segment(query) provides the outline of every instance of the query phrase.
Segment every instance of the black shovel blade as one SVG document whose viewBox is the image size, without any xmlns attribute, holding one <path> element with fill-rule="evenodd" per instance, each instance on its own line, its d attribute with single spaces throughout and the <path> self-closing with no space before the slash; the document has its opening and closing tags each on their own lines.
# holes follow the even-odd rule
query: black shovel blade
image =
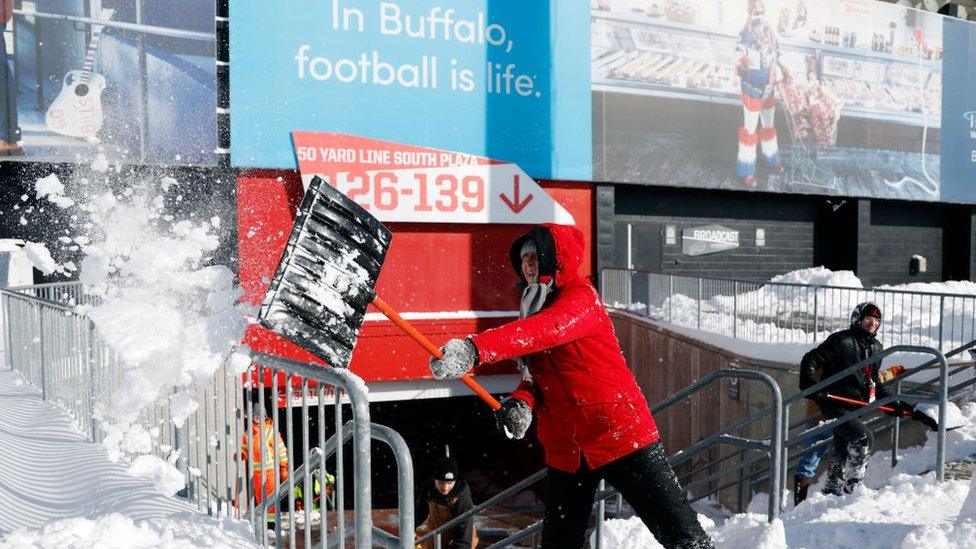
<svg viewBox="0 0 976 549">
<path fill-rule="evenodd" d="M 347 368 L 368 305 L 375 297 L 374 288 L 392 238 L 390 230 L 353 201 L 319 177 L 314 177 L 299 207 L 288 242 L 264 300 L 258 318 L 259 324 L 275 332 L 336 367 Z"/>
</svg>

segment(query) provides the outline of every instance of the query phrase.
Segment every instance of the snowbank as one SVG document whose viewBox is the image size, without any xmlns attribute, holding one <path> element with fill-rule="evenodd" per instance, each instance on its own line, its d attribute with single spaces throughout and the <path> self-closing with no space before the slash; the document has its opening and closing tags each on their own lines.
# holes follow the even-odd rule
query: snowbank
<svg viewBox="0 0 976 549">
<path fill-rule="evenodd" d="M 934 471 L 935 435 L 930 434 L 925 445 L 900 451 L 900 464 L 892 470 L 889 452 L 877 453 L 872 456 L 864 486 L 852 494 L 839 497 L 821 495 L 822 479 L 812 487 L 810 497 L 801 505 L 783 512 L 780 520 L 768 525 L 765 513 L 747 513 L 735 515 L 720 523 L 700 514 L 699 521 L 719 547 L 731 549 L 765 549 L 795 547 L 848 547 L 861 549 L 916 548 L 976 548 L 976 482 L 963 480 L 936 483 Z M 604 522 L 604 538 L 612 548 L 660 547 L 637 517 L 624 520 L 614 519 Z M 976 456 L 976 404 L 970 403 L 962 408 L 965 426 L 947 433 L 947 461 L 954 461 Z M 750 509 L 764 508 L 764 494 L 758 494 L 750 504 Z"/>
<path fill-rule="evenodd" d="M 140 456 L 131 467 L 110 460 L 105 449 L 89 442 L 84 435 L 76 431 L 70 417 L 53 403 L 43 401 L 38 391 L 24 384 L 15 372 L 0 370 L 0 460 L 0 548 L 41 547 L 99 547 L 254 547 L 247 523 L 229 520 L 217 521 L 200 513 L 186 501 L 164 495 L 160 490 L 171 493 L 183 486 L 182 476 L 168 463 L 151 456 Z"/>
<path fill-rule="evenodd" d="M 231 521 L 215 521 L 196 513 L 188 513 L 179 516 L 162 519 L 135 520 L 118 513 L 114 513 L 96 518 L 77 517 L 49 523 L 40 529 L 16 531 L 0 541 L 0 548 L 17 548 L 60 549 L 68 547 L 76 549 L 89 548 L 147 549 L 152 548 L 179 549 L 197 547 L 226 548 L 257 547 L 245 526 Z"/>
<path fill-rule="evenodd" d="M 610 306 L 643 313 L 655 319 L 683 326 L 697 328 L 747 341 L 771 343 L 811 343 L 823 340 L 829 333 L 848 326 L 851 311 L 857 303 L 874 300 L 883 309 L 885 317 L 879 336 L 886 345 L 905 344 L 938 347 L 941 335 L 942 348 L 947 350 L 976 339 L 976 282 L 956 281 L 937 283 L 916 283 L 867 289 L 851 271 L 833 271 L 819 266 L 775 276 L 767 283 L 727 282 L 675 276 L 662 286 L 660 280 L 645 276 L 615 277 Z M 904 292 L 918 292 L 953 295 L 948 296 L 909 294 Z"/>
</svg>

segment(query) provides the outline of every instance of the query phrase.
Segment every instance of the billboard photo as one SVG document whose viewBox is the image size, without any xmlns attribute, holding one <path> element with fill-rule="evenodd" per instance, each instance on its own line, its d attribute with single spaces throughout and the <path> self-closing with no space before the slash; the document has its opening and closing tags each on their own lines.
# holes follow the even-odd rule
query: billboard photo
<svg viewBox="0 0 976 549">
<path fill-rule="evenodd" d="M 0 158 L 13 160 L 167 164 L 212 164 L 216 162 L 216 94 L 214 0 L 179 0 L 163 2 L 136 0 L 43 0 L 17 2 L 1 0 L 4 9 L 0 19 L 5 70 L 0 69 Z"/>
<path fill-rule="evenodd" d="M 591 3 L 591 68 L 594 103 L 594 176 L 595 180 L 692 187 L 941 201 L 941 144 L 944 40 L 943 16 L 870 0 L 596 0 Z"/>
</svg>

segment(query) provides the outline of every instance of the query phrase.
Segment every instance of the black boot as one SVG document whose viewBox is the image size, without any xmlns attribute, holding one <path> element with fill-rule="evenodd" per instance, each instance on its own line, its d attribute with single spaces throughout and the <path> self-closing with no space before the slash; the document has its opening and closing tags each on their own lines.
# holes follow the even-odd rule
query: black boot
<svg viewBox="0 0 976 549">
<path fill-rule="evenodd" d="M 804 476 L 794 475 L 794 506 L 797 506 L 807 498 L 810 485 L 813 483 L 813 478 Z"/>
<path fill-rule="evenodd" d="M 841 495 L 843 490 L 844 480 L 845 460 L 840 459 L 834 455 L 831 460 L 825 485 L 821 492 L 826 495 Z"/>
</svg>

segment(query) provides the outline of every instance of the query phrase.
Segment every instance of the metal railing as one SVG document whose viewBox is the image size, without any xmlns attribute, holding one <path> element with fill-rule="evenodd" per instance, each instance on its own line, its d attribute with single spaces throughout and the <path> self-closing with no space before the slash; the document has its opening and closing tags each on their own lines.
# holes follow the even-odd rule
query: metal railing
<svg viewBox="0 0 976 549">
<path fill-rule="evenodd" d="M 152 453 L 162 458 L 176 458 L 176 466 L 186 477 L 186 487 L 179 494 L 207 514 L 251 520 L 258 541 L 269 544 L 266 522 L 275 522 L 274 546 L 296 547 L 297 536 L 303 536 L 304 546 L 342 546 L 353 535 L 356 547 L 372 547 L 375 542 L 385 546 L 413 547 L 413 469 L 409 450 L 400 435 L 385 426 L 371 424 L 365 384 L 350 372 L 252 352 L 250 368 L 241 376 L 221 367 L 211 379 L 180 390 L 192 392 L 199 408 L 183 421 L 174 421 L 169 394 L 163 395 L 134 421 L 153 437 Z M 72 307 L 86 299 L 78 282 L 0 290 L 8 366 L 17 371 L 26 383 L 41 390 L 42 398 L 65 408 L 93 443 L 103 443 L 107 435 L 103 425 L 95 419 L 98 404 L 107 402 L 123 383 L 125 363 L 103 338 L 91 320 Z M 400 536 L 396 537 L 374 529 L 371 514 L 371 438 L 382 441 L 392 448 L 397 467 L 399 490 Z M 261 447 L 261 436 L 251 424 L 264 425 L 267 419 L 275 432 L 273 458 L 277 460 L 281 441 L 287 460 L 287 475 L 274 474 L 273 493 L 254 493 L 255 476 L 260 486 L 267 455 L 258 466 L 254 452 L 242 452 L 243 442 L 250 449 Z M 343 443 L 352 438 L 353 525 L 347 529 L 345 488 L 348 483 Z M 334 508 L 330 514 L 326 491 L 333 490 Z M 334 419 L 334 426 L 327 425 L 327 410 Z M 300 496 L 305 509 L 295 511 Z M 319 511 L 313 510 L 315 498 L 319 500 Z M 296 459 L 303 463 L 296 471 Z"/>
<path fill-rule="evenodd" d="M 800 448 L 785 459 L 786 470 L 805 456 L 822 450 L 833 443 L 830 437 L 808 446 L 805 442 L 814 438 L 827 429 L 815 431 L 809 429 L 811 424 L 819 423 L 823 416 L 820 412 L 801 418 L 787 427 L 789 431 L 802 430 L 788 441 L 787 449 L 798 447 Z M 897 400 L 906 395 L 910 396 L 904 401 L 919 402 L 923 396 L 928 396 L 931 402 L 931 387 L 937 382 L 942 381 L 941 376 L 917 382 L 908 381 L 907 379 L 934 366 L 942 367 L 938 356 L 918 366 L 908 369 L 883 385 L 892 389 Z M 900 427 L 905 418 L 888 416 L 874 416 L 864 422 L 876 437 L 891 432 L 891 466 L 895 467 L 899 463 L 898 452 L 900 448 Z M 961 364 L 949 366 L 945 382 L 948 386 L 946 393 L 947 399 L 960 398 L 963 391 L 976 385 L 976 377 L 971 377 L 954 384 L 950 383 L 951 378 L 974 368 L 972 361 Z M 943 355 L 946 360 L 976 347 L 976 339 Z M 762 482 L 766 477 L 766 472 L 760 471 L 749 476 L 751 481 Z M 843 421 L 838 420 L 827 425 L 832 429 Z M 795 401 L 794 397 L 790 397 L 790 402 Z"/>
<path fill-rule="evenodd" d="M 716 370 L 651 407 L 651 413 L 657 415 L 723 379 L 746 379 L 760 382 L 768 387 L 773 405 L 722 429 L 688 448 L 680 450 L 669 458 L 670 465 L 675 468 L 687 462 L 694 456 L 722 445 L 729 445 L 758 452 L 765 455 L 770 472 L 781 471 L 781 458 L 783 454 L 782 399 L 779 387 L 770 375 L 757 371 L 738 369 Z M 546 477 L 546 469 L 542 469 L 502 492 L 417 539 L 418 544 L 434 538 L 436 548 L 443 532 L 497 504 Z M 602 537 L 601 526 L 606 517 L 606 499 L 615 498 L 618 515 L 622 507 L 621 494 L 601 480 L 594 501 L 593 509 L 596 527 L 594 534 L 596 548 L 602 547 Z M 510 546 L 521 541 L 531 538 L 532 547 L 536 547 L 542 528 L 542 521 L 538 521 L 492 545 L 492 548 Z M 759 458 L 752 458 L 732 465 L 722 470 L 683 486 L 686 492 L 692 492 L 696 488 L 721 477 L 734 474 L 755 463 Z M 770 437 L 762 439 L 735 436 L 731 434 L 766 417 L 770 417 Z M 773 486 L 767 509 L 767 517 L 770 522 L 778 518 L 781 506 L 779 502 L 780 482 L 779 475 L 774 475 Z M 707 497 L 712 491 L 688 498 L 690 502 Z"/>
<path fill-rule="evenodd" d="M 779 499 L 786 481 L 789 463 L 830 442 L 826 441 L 810 448 L 804 448 L 808 439 L 873 412 L 880 406 L 898 401 L 914 404 L 924 402 L 937 404 L 939 408 L 939 424 L 935 454 L 935 469 L 937 480 L 944 481 L 946 451 L 945 442 L 946 405 L 950 394 L 976 385 L 976 379 L 968 379 L 950 387 L 949 378 L 972 366 L 967 364 L 949 371 L 947 359 L 936 349 L 914 346 L 896 346 L 861 362 L 785 399 L 781 398 L 778 384 L 766 374 L 747 370 L 718 370 L 704 377 L 652 407 L 652 414 L 657 415 L 722 378 L 744 378 L 762 381 L 770 387 L 773 398 L 772 404 L 729 426 L 725 427 L 672 455 L 668 462 L 675 468 L 721 444 L 737 446 L 739 450 L 697 463 L 688 471 L 679 476 L 691 502 L 716 496 L 723 490 L 736 487 L 739 499 L 739 512 L 743 510 L 744 488 L 748 483 L 750 496 L 756 484 L 765 483 L 768 490 L 767 515 L 770 521 L 777 517 L 783 504 Z M 801 400 L 869 364 L 873 364 L 894 353 L 919 353 L 933 355 L 931 360 L 904 372 L 887 384 L 895 387 L 893 394 L 817 427 L 806 429 L 790 437 L 791 430 L 806 425 L 807 418 L 790 425 L 788 405 Z M 594 505 L 596 528 L 594 535 L 597 547 L 601 546 L 600 528 L 605 517 L 605 500 L 616 497 L 618 514 L 622 504 L 620 494 L 612 488 L 605 488 L 601 481 Z M 771 437 L 765 440 L 753 440 L 731 435 L 736 431 L 768 415 L 772 416 Z M 897 464 L 898 426 L 901 418 L 875 417 L 866 423 L 877 432 L 885 428 L 893 430 L 892 468 Z M 542 529 L 541 520 L 491 546 L 504 547 L 528 539 L 536 546 L 537 538 Z M 543 470 L 463 515 L 470 516 L 544 477 Z M 939 376 L 913 385 L 911 393 L 902 392 L 903 381 L 934 365 L 939 365 Z M 950 354 L 957 354 L 976 346 L 976 340 L 953 350 Z M 936 383 L 938 387 L 934 396 L 923 392 Z M 799 447 L 800 451 L 790 457 L 789 449 Z M 760 455 L 746 456 L 750 451 L 758 451 Z M 737 477 L 723 484 L 722 478 Z"/>
<path fill-rule="evenodd" d="M 976 339 L 976 295 L 939 293 L 888 289 L 873 289 L 662 274 L 642 271 L 606 268 L 601 274 L 601 293 L 607 306 L 625 309 L 662 321 L 752 342 L 775 343 L 811 343 L 823 340 L 829 333 L 849 326 L 851 312 L 856 304 L 872 300 L 883 310 L 885 318 L 878 336 L 888 345 L 910 345 L 930 347 L 941 350 L 950 349 Z"/>
</svg>

